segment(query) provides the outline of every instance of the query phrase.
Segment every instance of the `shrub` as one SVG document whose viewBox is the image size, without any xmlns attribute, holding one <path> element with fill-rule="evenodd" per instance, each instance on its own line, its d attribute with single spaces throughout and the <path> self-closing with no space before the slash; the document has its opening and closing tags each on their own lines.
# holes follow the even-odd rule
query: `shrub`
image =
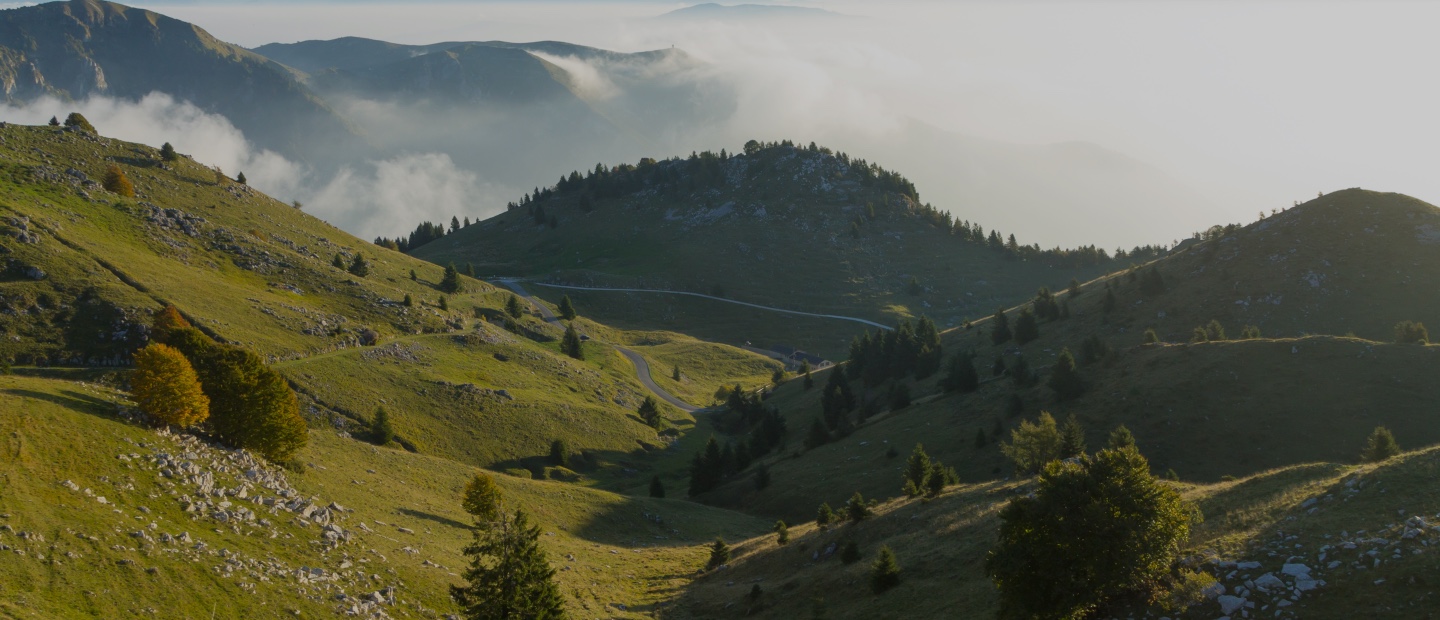
<svg viewBox="0 0 1440 620">
<path fill-rule="evenodd" d="M 1151 329 L 1147 329 L 1144 334 L 1142 343 L 1148 345 L 1153 344 L 1157 344 L 1161 341 L 1153 328 Z"/>
<path fill-rule="evenodd" d="M 171 332 L 192 327 L 190 323 L 183 317 L 175 306 L 169 305 L 157 311 L 153 317 L 151 329 L 151 339 L 157 342 L 165 342 Z"/>
<path fill-rule="evenodd" d="M 1401 450 L 1392 433 L 1386 427 L 1376 427 L 1367 440 L 1361 454 L 1362 459 L 1366 462 L 1381 462 L 1389 459 L 1399 454 Z"/>
<path fill-rule="evenodd" d="M 442 294 L 437 301 L 437 308 L 442 311 L 448 311 L 449 309 L 448 298 Z"/>
<path fill-rule="evenodd" d="M 1023 420 L 1017 429 L 1012 430 L 1010 442 L 1001 444 L 1002 453 L 1014 463 L 1018 471 L 1025 474 L 1038 472 L 1049 462 L 1058 458 L 1061 452 L 1061 435 L 1054 419 L 1048 412 L 1042 412 L 1035 423 Z"/>
<path fill-rule="evenodd" d="M 870 578 L 872 591 L 876 594 L 881 594 L 899 585 L 900 581 L 900 567 L 890 546 L 882 546 L 878 553 L 875 561 L 872 565 Z"/>
<path fill-rule="evenodd" d="M 107 167 L 107 169 L 102 185 L 106 190 L 119 195 L 127 197 L 135 197 L 135 191 L 134 186 L 118 165 L 112 164 Z"/>
<path fill-rule="evenodd" d="M 1407 321 L 1402 321 L 1395 326 L 1395 342 L 1402 344 L 1410 344 L 1414 343 L 1423 344 L 1428 344 L 1428 333 L 1425 327 L 1422 323 Z"/>
<path fill-rule="evenodd" d="M 465 488 L 462 498 L 462 506 L 464 510 L 475 518 L 476 522 L 481 523 L 493 522 L 498 519 L 501 513 L 503 499 L 499 488 L 489 474 L 484 472 L 477 472 Z"/>
<path fill-rule="evenodd" d="M 1147 460 L 1133 449 L 1105 450 L 1074 463 L 1052 463 L 1046 466 L 1032 495 L 1012 499 L 1002 511 L 999 540 L 986 559 L 986 571 L 1000 592 L 1000 618 L 1076 618 L 1092 616 L 1101 608 L 1129 595 L 1148 603 L 1164 592 L 1167 578 L 1192 527 L 1200 518 L 1198 510 L 1181 498 L 1177 491 L 1151 476 Z"/>
<path fill-rule="evenodd" d="M 210 400 L 202 391 L 198 376 L 189 362 L 179 350 L 160 343 L 153 343 L 134 354 L 135 369 L 131 377 L 132 393 L 140 409 L 161 425 L 185 428 L 203 422 L 209 415 Z"/>
<path fill-rule="evenodd" d="M 75 128 L 91 134 L 97 134 L 98 132 L 94 126 L 81 114 L 77 112 L 71 112 L 64 121 L 64 127 Z"/>
</svg>

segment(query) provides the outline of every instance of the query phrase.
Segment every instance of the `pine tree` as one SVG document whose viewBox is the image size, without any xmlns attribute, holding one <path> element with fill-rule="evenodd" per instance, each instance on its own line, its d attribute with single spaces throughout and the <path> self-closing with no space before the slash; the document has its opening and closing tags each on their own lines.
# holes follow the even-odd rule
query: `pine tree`
<svg viewBox="0 0 1440 620">
<path fill-rule="evenodd" d="M 561 351 L 565 354 L 575 359 L 580 360 L 584 360 L 584 354 L 581 341 L 573 323 L 567 325 L 567 327 L 561 342 Z"/>
<path fill-rule="evenodd" d="M 375 443 L 382 446 L 387 445 L 395 440 L 395 432 L 389 419 L 388 411 L 383 407 L 378 407 L 370 428 L 370 434 Z"/>
<path fill-rule="evenodd" d="M 757 490 L 765 490 L 771 483 L 771 476 L 765 464 L 761 463 L 757 468 L 754 476 L 755 486 Z M 744 466 L 738 469 L 744 469 Z"/>
<path fill-rule="evenodd" d="M 868 505 L 859 491 L 856 491 L 852 497 L 847 501 L 845 509 L 847 518 L 853 522 L 859 522 L 873 515 L 873 512 Z"/>
<path fill-rule="evenodd" d="M 822 419 L 818 416 L 813 422 L 805 441 L 805 447 L 808 449 L 814 449 L 826 444 L 831 440 L 830 433 Z"/>
<path fill-rule="evenodd" d="M 476 271 L 472 263 L 467 262 L 465 267 L 464 274 L 469 277 L 474 278 L 476 277 Z M 465 227 L 469 226 L 468 222 Z"/>
<path fill-rule="evenodd" d="M 653 396 L 647 395 L 639 407 L 637 413 L 647 425 L 659 431 L 663 424 L 663 420 L 658 403 Z"/>
<path fill-rule="evenodd" d="M 680 369 L 678 365 L 674 365 L 672 368 L 672 372 L 671 376 L 672 380 L 678 382 L 682 380 L 682 375 Z"/>
<path fill-rule="evenodd" d="M 197 374 L 189 362 L 179 350 L 158 342 L 153 343 L 138 351 L 134 357 L 135 369 L 131 375 L 132 394 L 140 409 L 159 425 L 185 428 L 201 423 L 209 417 L 210 399 L 204 394 Z"/>
<path fill-rule="evenodd" d="M 781 546 L 787 545 L 789 541 L 788 526 L 783 520 L 779 520 L 774 525 L 773 530 L 777 535 L 777 544 Z"/>
<path fill-rule="evenodd" d="M 1146 330 L 1143 336 L 1143 344 L 1149 345 L 1150 344 L 1158 344 L 1160 341 L 1158 336 L 1153 328 Z"/>
<path fill-rule="evenodd" d="M 356 253 L 347 270 L 350 274 L 359 277 L 366 277 L 369 273 L 369 264 L 362 254 Z"/>
<path fill-rule="evenodd" d="M 409 273 L 410 279 L 413 281 L 418 281 L 418 276 L 417 272 L 412 268 Z M 342 262 L 336 266 L 338 267 L 343 267 L 343 260 Z M 337 257 L 339 256 L 337 253 Z"/>
<path fill-rule="evenodd" d="M 1059 458 L 1066 459 L 1084 455 L 1087 449 L 1083 428 L 1074 414 L 1070 414 L 1060 429 L 1061 440 Z"/>
<path fill-rule="evenodd" d="M 714 542 L 709 545 L 710 553 L 709 559 L 707 563 L 707 568 L 712 570 L 728 563 L 730 559 L 730 549 L 723 539 L 724 538 L 717 537 Z"/>
<path fill-rule="evenodd" d="M 1017 318 L 1014 333 L 1014 337 L 1017 343 L 1023 345 L 1028 343 L 1038 338 L 1039 334 L 1038 321 L 1033 312 L 1027 307 L 1022 307 Z"/>
<path fill-rule="evenodd" d="M 940 461 L 936 461 L 931 464 L 930 469 L 925 480 L 925 496 L 933 499 L 942 493 L 945 486 L 951 482 L 952 474 Z"/>
<path fill-rule="evenodd" d="M 881 594 L 899 585 L 900 581 L 900 567 L 889 545 L 881 547 L 872 566 L 870 579 L 872 591 L 876 594 Z"/>
<path fill-rule="evenodd" d="M 857 543 L 852 540 L 846 542 L 843 546 L 840 553 L 840 557 L 842 564 L 849 565 L 861 560 L 861 554 Z"/>
<path fill-rule="evenodd" d="M 567 445 L 563 439 L 554 439 L 551 444 L 548 460 L 552 465 L 563 467 L 569 467 L 569 450 Z"/>
<path fill-rule="evenodd" d="M 576 311 L 572 302 L 568 295 L 564 295 L 559 305 L 560 316 L 566 320 L 574 320 L 577 315 Z"/>
<path fill-rule="evenodd" d="M 490 475 L 484 472 L 477 472 L 466 486 L 462 498 L 462 508 L 473 517 L 477 524 L 488 524 L 496 521 L 501 518 L 503 501 L 500 490 Z"/>
<path fill-rule="evenodd" d="M 822 503 L 817 510 L 816 523 L 822 530 L 831 523 L 836 521 L 836 516 L 834 512 L 827 503 Z"/>
<path fill-rule="evenodd" d="M 811 373 L 808 368 L 804 370 L 802 386 L 804 390 L 808 391 L 814 387 L 814 381 Z"/>
<path fill-rule="evenodd" d="M 1113 290 L 1107 281 L 1105 296 L 1102 307 L 1104 313 L 1112 312 L 1116 308 L 1117 301 Z"/>
<path fill-rule="evenodd" d="M 332 260 L 332 266 L 338 269 L 342 269 L 343 270 L 347 268 L 347 264 L 342 255 L 342 254 L 337 252 L 334 256 Z"/>
<path fill-rule="evenodd" d="M 1364 462 L 1381 462 L 1389 459 L 1399 454 L 1401 450 L 1392 433 L 1386 427 L 1376 427 L 1368 438 L 1361 455 Z"/>
<path fill-rule="evenodd" d="M 1049 387 L 1054 391 L 1060 400 L 1070 400 L 1084 393 L 1086 386 L 1084 381 L 1076 370 L 1074 357 L 1067 348 L 1062 348 L 1052 369 L 1049 381 Z"/>
<path fill-rule="evenodd" d="M 127 197 L 135 197 L 135 191 L 134 186 L 118 165 L 110 164 L 103 179 L 102 185 L 106 190 L 119 195 Z"/>
<path fill-rule="evenodd" d="M 946 375 L 940 382 L 941 388 L 948 392 L 970 393 L 979 389 L 979 377 L 973 362 L 973 356 L 968 353 L 961 353 L 952 356 L 948 365 Z"/>
<path fill-rule="evenodd" d="M 992 330 L 992 343 L 996 345 L 1002 344 L 1011 340 L 1013 336 L 1010 329 L 1007 317 L 1003 309 L 998 309 L 992 321 L 993 325 Z"/>
<path fill-rule="evenodd" d="M 459 273 L 452 262 L 446 266 L 439 287 L 440 290 L 447 293 L 454 294 L 461 292 L 462 286 L 459 276 Z"/>
<path fill-rule="evenodd" d="M 442 294 L 437 301 L 437 306 L 439 310 L 444 311 L 448 311 L 449 309 L 448 298 Z"/>
<path fill-rule="evenodd" d="M 908 459 L 904 473 L 903 489 L 911 498 L 919 495 L 925 484 L 926 477 L 930 469 L 931 461 L 921 444 L 917 443 Z"/>
<path fill-rule="evenodd" d="M 649 496 L 655 498 L 665 498 L 665 490 L 662 481 L 658 475 L 654 475 L 650 481 L 649 492 Z"/>
<path fill-rule="evenodd" d="M 239 172 L 235 179 L 238 184 L 243 185 L 247 185 L 247 178 L 243 172 Z"/>
<path fill-rule="evenodd" d="M 58 118 L 54 116 L 52 116 L 48 123 L 49 126 L 56 127 L 60 126 L 61 124 Z"/>
<path fill-rule="evenodd" d="M 1135 448 L 1136 444 L 1134 436 L 1127 427 L 1122 424 L 1113 429 L 1107 440 L 1107 449 L 1116 449 Z"/>
<path fill-rule="evenodd" d="M 172 162 L 178 160 L 178 155 L 172 145 L 168 141 L 162 145 L 160 152 L 161 160 L 168 162 Z"/>
<path fill-rule="evenodd" d="M 64 127 L 73 128 L 92 134 L 98 133 L 94 126 L 81 114 L 77 112 L 71 112 L 64 121 Z"/>
<path fill-rule="evenodd" d="M 402 305 L 406 307 L 413 307 L 414 301 L 412 295 L 407 293 L 402 301 Z"/>
<path fill-rule="evenodd" d="M 912 296 L 920 296 L 923 292 L 923 288 L 916 277 L 912 276 L 907 286 L 907 292 Z"/>
<path fill-rule="evenodd" d="M 507 313 L 514 319 L 520 319 L 524 313 L 519 298 L 513 294 L 508 297 L 505 308 Z"/>
<path fill-rule="evenodd" d="M 517 510 L 512 517 L 503 517 L 489 528 L 476 528 L 474 542 L 463 550 L 471 559 L 471 566 L 462 574 L 467 583 L 463 586 L 451 586 L 451 596 L 461 606 L 464 617 L 470 620 L 512 620 L 529 619 L 560 620 L 567 617 L 560 591 L 554 580 L 555 573 L 538 543 L 541 531 L 538 525 L 532 525 L 525 512 Z"/>
</svg>

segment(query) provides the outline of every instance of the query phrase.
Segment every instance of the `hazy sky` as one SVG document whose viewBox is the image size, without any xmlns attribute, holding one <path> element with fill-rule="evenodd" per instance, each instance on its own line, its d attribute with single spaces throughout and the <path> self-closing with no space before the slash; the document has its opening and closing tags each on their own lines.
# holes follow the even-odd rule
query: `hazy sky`
<svg viewBox="0 0 1440 620">
<path fill-rule="evenodd" d="M 561 40 L 627 52 L 675 45 L 743 77 L 760 97 L 739 112 L 757 136 L 802 140 L 828 126 L 860 127 L 881 136 L 907 116 L 970 135 L 1016 143 L 1093 142 L 1151 164 L 1209 197 L 1217 207 L 1212 222 L 1251 221 L 1258 212 L 1352 185 L 1405 193 L 1440 203 L 1440 130 L 1434 25 L 1440 22 L 1440 2 L 1286 2 L 810 2 L 854 18 L 763 27 L 752 24 L 680 24 L 648 18 L 691 3 L 651 2 L 463 2 L 435 3 L 334 2 L 286 3 L 134 2 L 200 25 L 222 39 L 247 45 L 355 35 L 411 44 L 451 40 Z M 1171 237 L 1185 237 L 1198 223 L 1177 221 Z"/>
</svg>

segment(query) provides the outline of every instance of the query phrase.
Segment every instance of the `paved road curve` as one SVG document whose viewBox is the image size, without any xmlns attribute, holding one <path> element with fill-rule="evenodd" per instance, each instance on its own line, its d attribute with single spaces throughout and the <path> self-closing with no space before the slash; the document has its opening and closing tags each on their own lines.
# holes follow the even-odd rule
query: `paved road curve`
<svg viewBox="0 0 1440 620">
<path fill-rule="evenodd" d="M 610 344 L 635 365 L 638 380 L 648 389 L 659 398 L 684 411 L 692 413 L 702 409 L 682 401 L 659 386 L 653 380 L 648 363 L 641 355 L 630 349 L 612 344 Z M 560 319 L 548 307 L 534 299 L 532 295 L 517 282 L 508 280 L 500 280 L 499 282 L 538 308 L 547 322 L 558 323 Z"/>
</svg>

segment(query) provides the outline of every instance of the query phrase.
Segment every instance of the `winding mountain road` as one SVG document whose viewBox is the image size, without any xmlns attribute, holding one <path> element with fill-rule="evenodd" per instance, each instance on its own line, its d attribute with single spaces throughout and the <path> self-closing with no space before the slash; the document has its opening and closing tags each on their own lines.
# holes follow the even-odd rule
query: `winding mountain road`
<svg viewBox="0 0 1440 620">
<path fill-rule="evenodd" d="M 612 343 L 607 343 L 618 351 L 630 361 L 635 367 L 638 380 L 658 398 L 688 413 L 693 413 L 702 409 L 687 403 L 665 390 L 655 383 L 652 377 L 649 364 L 638 352 Z M 558 324 L 561 320 L 548 307 L 534 298 L 520 283 L 510 280 L 496 280 L 501 284 L 538 308 L 545 321 Z"/>
</svg>

